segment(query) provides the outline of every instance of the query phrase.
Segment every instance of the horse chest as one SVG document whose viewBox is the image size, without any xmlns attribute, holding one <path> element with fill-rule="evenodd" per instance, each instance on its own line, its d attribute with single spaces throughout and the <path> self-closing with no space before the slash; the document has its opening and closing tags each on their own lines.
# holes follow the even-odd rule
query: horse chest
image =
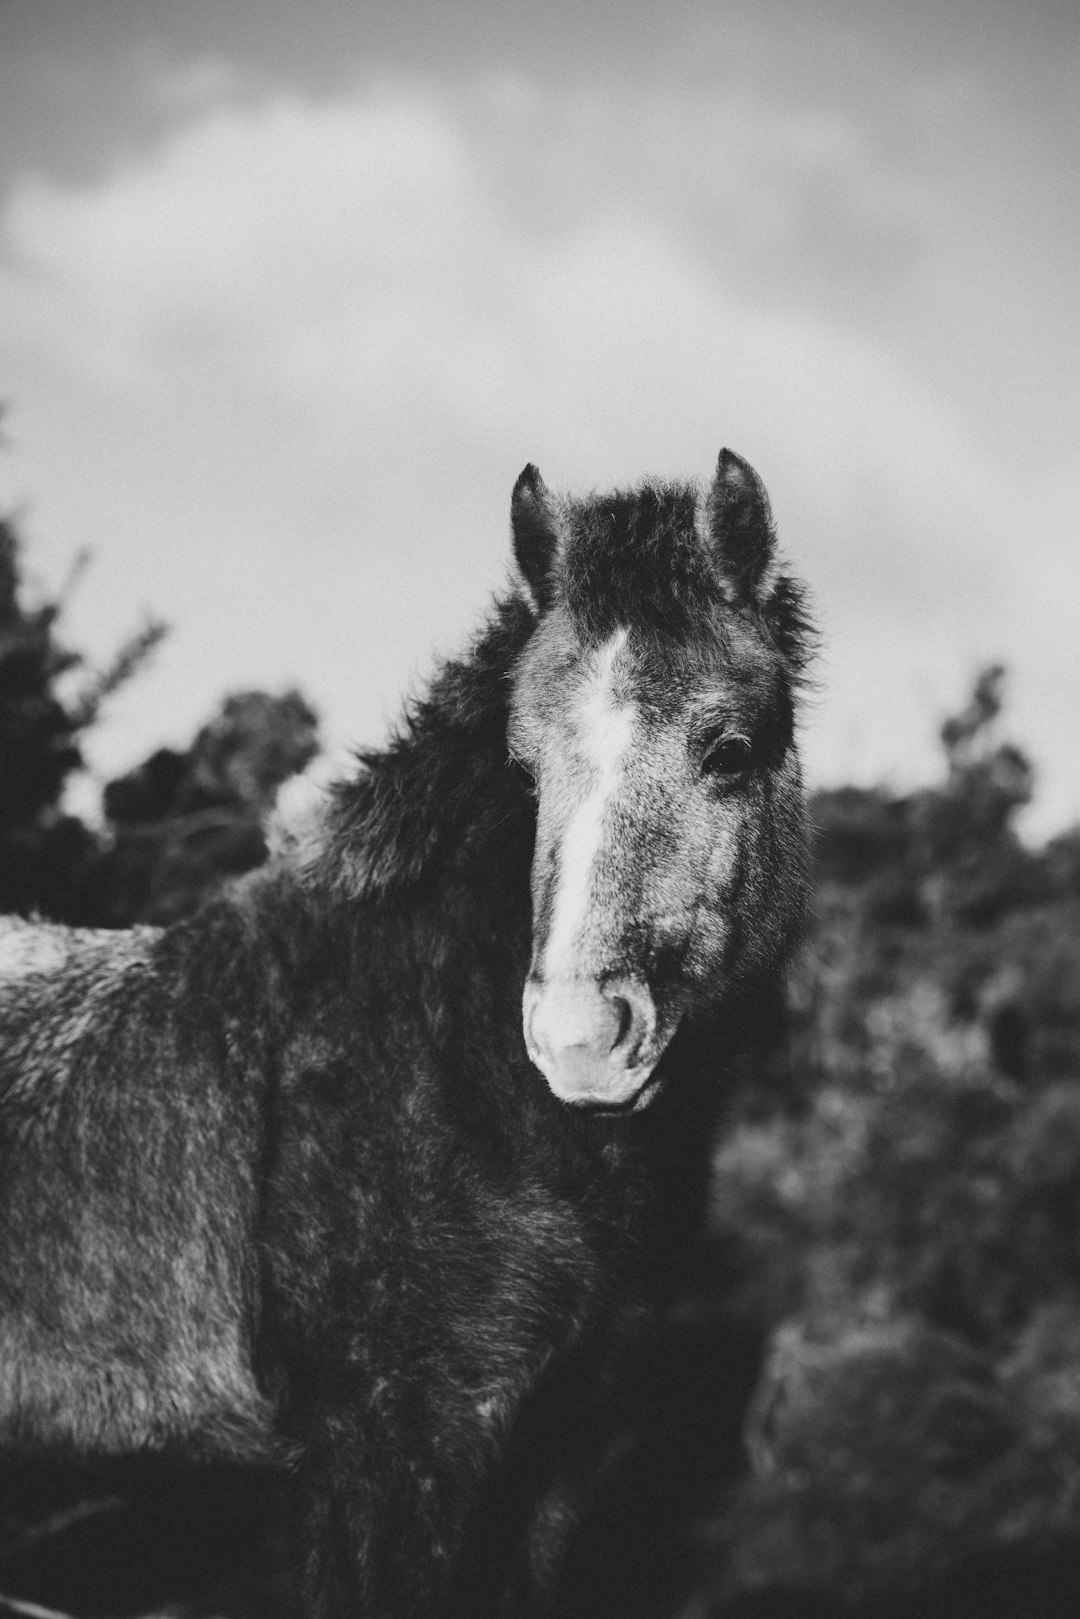
<svg viewBox="0 0 1080 1619">
<path fill-rule="evenodd" d="M 349 1378 L 378 1423 L 391 1422 L 404 1403 L 425 1410 L 424 1427 L 458 1426 L 493 1435 L 505 1430 L 514 1412 L 552 1363 L 587 1341 L 604 1337 L 613 1298 L 624 1297 L 636 1234 L 635 1199 L 616 1178 L 589 1198 L 557 1184 L 556 1163 L 534 1157 L 491 1173 L 463 1141 L 436 1133 L 424 1147 L 401 1128 L 375 1134 L 358 1124 L 325 1132 L 320 1143 L 309 1119 L 300 1121 L 279 1187 L 269 1245 L 275 1255 L 275 1289 L 303 1344 L 302 1360 Z"/>
</svg>

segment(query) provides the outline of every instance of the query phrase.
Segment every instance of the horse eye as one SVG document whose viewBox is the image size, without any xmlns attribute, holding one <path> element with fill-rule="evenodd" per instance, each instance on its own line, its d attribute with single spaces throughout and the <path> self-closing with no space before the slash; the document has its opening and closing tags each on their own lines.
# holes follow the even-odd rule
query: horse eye
<svg viewBox="0 0 1080 1619">
<path fill-rule="evenodd" d="M 729 781 L 736 780 L 746 774 L 750 767 L 752 759 L 752 746 L 748 738 L 739 735 L 721 737 L 707 747 L 702 760 L 701 767 L 702 773 Z"/>
</svg>

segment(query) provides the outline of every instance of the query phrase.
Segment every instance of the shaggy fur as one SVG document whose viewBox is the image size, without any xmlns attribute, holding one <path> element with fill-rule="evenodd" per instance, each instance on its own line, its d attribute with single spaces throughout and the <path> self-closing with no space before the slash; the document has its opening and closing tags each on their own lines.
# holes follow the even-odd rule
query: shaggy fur
<svg viewBox="0 0 1080 1619">
<path fill-rule="evenodd" d="M 0 941 L 0 1275 L 0 1441 L 10 1447 L 105 1453 L 144 1450 L 283 1460 L 298 1476 L 297 1544 L 304 1611 L 311 1616 L 503 1615 L 547 1612 L 565 1544 L 610 1445 L 616 1393 L 692 1235 L 703 1195 L 712 1120 L 725 1062 L 788 955 L 804 902 L 804 848 L 789 715 L 803 653 L 797 592 L 788 581 L 755 595 L 773 552 L 757 485 L 747 490 L 744 463 L 722 458 L 709 519 L 693 489 L 655 490 L 568 505 L 554 526 L 533 469 L 515 491 L 515 540 L 527 589 L 503 602 L 468 657 L 446 667 L 385 751 L 364 757 L 357 778 L 336 788 L 317 844 L 256 874 L 169 931 L 110 936 L 14 926 Z M 547 612 L 559 610 L 591 636 L 620 613 L 665 648 L 672 669 L 707 616 L 753 723 L 771 740 L 755 759 L 751 818 L 717 991 L 699 962 L 697 999 L 662 1061 L 664 1086 L 644 1113 L 584 1115 L 557 1102 L 524 1052 L 520 1001 L 531 950 L 530 874 L 537 807 L 529 781 L 507 755 L 508 712 L 522 660 Z M 738 522 L 715 519 L 716 501 L 730 497 Z"/>
</svg>

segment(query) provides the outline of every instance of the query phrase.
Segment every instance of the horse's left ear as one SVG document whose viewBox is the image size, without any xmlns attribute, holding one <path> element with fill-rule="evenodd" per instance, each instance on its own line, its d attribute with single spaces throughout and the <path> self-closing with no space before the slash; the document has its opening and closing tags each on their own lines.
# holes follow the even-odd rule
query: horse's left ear
<svg viewBox="0 0 1080 1619">
<path fill-rule="evenodd" d="M 721 576 L 738 600 L 759 605 L 769 595 L 773 582 L 771 565 L 775 552 L 776 538 L 768 497 L 759 476 L 748 463 L 725 447 L 719 455 L 715 477 L 707 501 L 708 530 L 716 565 Z"/>
<path fill-rule="evenodd" d="M 511 520 L 514 552 L 520 572 L 537 609 L 543 611 L 550 601 L 550 583 L 558 546 L 558 529 L 557 520 L 550 496 L 537 468 L 531 463 L 524 468 L 514 485 L 511 504 Z"/>
</svg>

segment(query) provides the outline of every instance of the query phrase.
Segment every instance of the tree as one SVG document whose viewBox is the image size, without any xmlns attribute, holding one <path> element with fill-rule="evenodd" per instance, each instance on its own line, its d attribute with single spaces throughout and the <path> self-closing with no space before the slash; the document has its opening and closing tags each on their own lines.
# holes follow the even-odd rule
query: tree
<svg viewBox="0 0 1080 1619">
<path fill-rule="evenodd" d="M 141 920 L 165 924 L 191 912 L 221 880 L 259 865 L 267 852 L 262 826 L 280 783 L 304 767 L 319 749 L 317 715 L 294 689 L 277 696 L 253 690 L 230 695 L 186 750 L 158 749 L 135 769 L 109 783 L 104 792 L 105 832 L 97 832 L 63 809 L 63 794 L 70 776 L 83 766 L 81 741 L 110 697 L 143 667 L 167 630 L 153 617 L 125 641 L 104 668 L 89 668 L 83 655 L 65 645 L 58 632 L 67 593 L 30 603 L 21 573 L 21 547 L 14 522 L 0 517 L 0 910 L 81 925 L 124 926 Z"/>
<path fill-rule="evenodd" d="M 875 922 L 925 926 L 932 917 L 950 917 L 963 924 L 989 925 L 1014 905 L 1039 898 L 1046 890 L 1041 861 L 1023 848 L 1014 828 L 1016 812 L 1031 800 L 1034 777 L 1030 761 L 1019 747 L 997 738 L 997 721 L 1002 709 L 1005 669 L 996 663 L 979 671 L 968 703 L 940 726 L 946 772 L 940 783 L 900 796 L 884 788 L 843 787 L 819 793 L 813 807 L 818 830 L 818 880 L 861 892 L 863 908 Z"/>
<path fill-rule="evenodd" d="M 1029 759 L 1016 745 L 996 740 L 996 722 L 1002 707 L 1005 669 L 997 663 L 983 669 L 976 679 L 970 701 L 962 711 L 943 722 L 940 733 L 946 757 L 947 775 L 942 787 L 920 794 L 914 823 L 923 846 L 919 856 L 925 871 L 942 875 L 934 898 L 952 914 L 977 925 L 992 921 L 1024 897 L 1037 878 L 1036 865 L 1023 849 L 1013 827 L 1015 813 L 1031 800 L 1034 777 Z"/>
<path fill-rule="evenodd" d="M 98 850 L 97 840 L 79 819 L 63 812 L 62 795 L 69 776 L 83 764 L 79 738 L 93 724 L 107 698 L 136 673 L 164 634 L 164 624 L 152 619 L 126 641 L 108 666 L 91 672 L 72 696 L 63 695 L 64 678 L 86 665 L 82 655 L 64 646 L 56 633 L 63 597 L 28 605 L 20 573 L 20 542 L 12 519 L 0 517 L 0 911 L 37 912 L 62 919 L 78 919 L 75 897 Z"/>
</svg>

